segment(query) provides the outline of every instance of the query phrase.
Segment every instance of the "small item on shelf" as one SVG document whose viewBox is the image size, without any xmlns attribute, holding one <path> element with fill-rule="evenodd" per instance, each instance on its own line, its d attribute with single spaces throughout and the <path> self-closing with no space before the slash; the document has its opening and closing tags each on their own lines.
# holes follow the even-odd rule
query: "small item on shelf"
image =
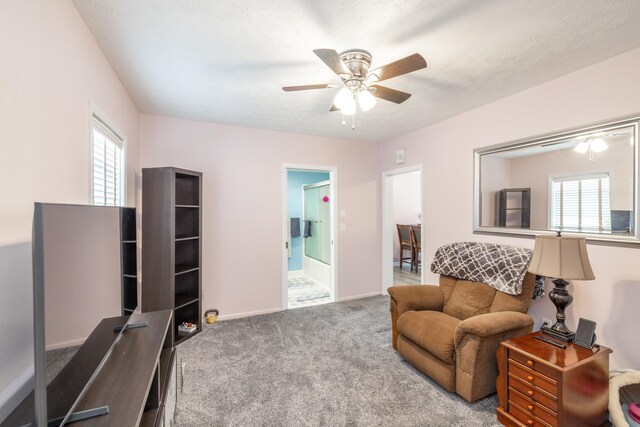
<svg viewBox="0 0 640 427">
<path fill-rule="evenodd" d="M 190 333 L 194 332 L 197 328 L 197 325 L 193 323 L 189 322 L 184 322 L 178 326 L 178 330 L 179 332 Z"/>
</svg>

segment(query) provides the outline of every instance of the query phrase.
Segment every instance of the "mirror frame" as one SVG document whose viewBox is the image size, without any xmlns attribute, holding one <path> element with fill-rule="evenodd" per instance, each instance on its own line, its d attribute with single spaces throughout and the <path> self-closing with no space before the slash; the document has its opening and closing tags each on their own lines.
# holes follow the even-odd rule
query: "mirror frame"
<svg viewBox="0 0 640 427">
<path fill-rule="evenodd" d="M 481 157 L 485 155 L 539 145 L 564 139 L 580 137 L 598 131 L 608 131 L 624 127 L 633 127 L 632 134 L 634 139 L 633 150 L 633 210 L 634 214 L 633 221 L 633 235 L 622 235 L 568 232 L 561 232 L 565 235 L 584 237 L 590 242 L 614 245 L 619 245 L 640 247 L 640 237 L 638 203 L 639 196 L 638 173 L 638 139 L 640 127 L 640 114 L 633 115 L 556 132 L 474 149 L 474 185 L 473 208 L 473 234 L 493 234 L 519 236 L 551 235 L 557 232 L 553 230 L 504 228 L 492 226 L 481 226 L 481 196 L 480 192 L 481 184 Z"/>
</svg>

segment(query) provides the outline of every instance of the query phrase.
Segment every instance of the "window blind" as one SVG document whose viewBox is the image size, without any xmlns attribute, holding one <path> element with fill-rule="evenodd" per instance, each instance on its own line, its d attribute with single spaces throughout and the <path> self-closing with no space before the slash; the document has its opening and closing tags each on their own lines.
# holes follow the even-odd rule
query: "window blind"
<svg viewBox="0 0 640 427">
<path fill-rule="evenodd" d="M 123 180 L 124 158 L 124 140 L 109 126 L 104 121 L 94 114 L 92 117 L 92 203 L 95 205 L 106 205 L 111 206 L 122 205 L 124 197 Z"/>
<path fill-rule="evenodd" d="M 556 178 L 552 178 L 552 189 L 551 200 L 552 212 L 551 216 L 553 228 L 570 231 L 601 232 L 611 231 L 609 181 L 609 174 L 593 174 L 589 175 Z"/>
</svg>

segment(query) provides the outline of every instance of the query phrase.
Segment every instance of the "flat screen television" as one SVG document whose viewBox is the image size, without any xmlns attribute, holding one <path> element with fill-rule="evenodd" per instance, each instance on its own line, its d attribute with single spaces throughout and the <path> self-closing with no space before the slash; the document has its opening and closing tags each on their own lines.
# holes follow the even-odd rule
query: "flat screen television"
<svg viewBox="0 0 640 427">
<path fill-rule="evenodd" d="M 135 208 L 36 203 L 34 207 L 33 236 L 34 354 L 34 390 L 1 425 L 6 426 L 34 425 L 39 427 L 63 425 L 74 419 L 73 409 L 109 354 L 121 331 L 131 313 L 136 309 L 138 297 L 135 216 Z M 100 337 L 81 347 L 85 340 L 93 338 L 97 330 L 104 331 Z M 100 415 L 106 408 L 97 408 L 97 412 L 86 415 Z"/>
<path fill-rule="evenodd" d="M 633 218 L 632 211 L 628 210 L 611 210 L 610 214 L 611 224 L 611 229 L 612 233 L 621 234 L 632 234 L 633 230 Z"/>
</svg>

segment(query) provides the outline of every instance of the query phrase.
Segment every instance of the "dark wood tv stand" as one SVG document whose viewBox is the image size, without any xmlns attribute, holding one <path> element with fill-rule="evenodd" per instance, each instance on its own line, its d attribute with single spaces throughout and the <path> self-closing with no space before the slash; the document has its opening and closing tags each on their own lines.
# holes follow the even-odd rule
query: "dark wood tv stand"
<svg viewBox="0 0 640 427">
<path fill-rule="evenodd" d="M 64 416 L 84 386 L 99 366 L 106 352 L 112 348 L 91 384 L 79 400 L 74 412 L 105 406 L 109 407 L 108 414 L 73 423 L 73 427 L 98 426 L 160 426 L 169 391 L 175 392 L 175 385 L 171 387 L 169 377 L 176 381 L 171 368 L 175 365 L 175 349 L 168 345 L 172 311 L 164 310 L 132 315 L 130 321 L 135 323 L 146 322 L 148 326 L 125 330 L 117 341 L 113 328 L 126 322 L 127 316 L 104 319 L 93 331 L 71 360 L 47 387 L 47 403 L 49 420 Z M 0 427 L 22 425 L 32 420 L 33 408 L 33 394 L 32 392 L 1 425 Z"/>
</svg>

